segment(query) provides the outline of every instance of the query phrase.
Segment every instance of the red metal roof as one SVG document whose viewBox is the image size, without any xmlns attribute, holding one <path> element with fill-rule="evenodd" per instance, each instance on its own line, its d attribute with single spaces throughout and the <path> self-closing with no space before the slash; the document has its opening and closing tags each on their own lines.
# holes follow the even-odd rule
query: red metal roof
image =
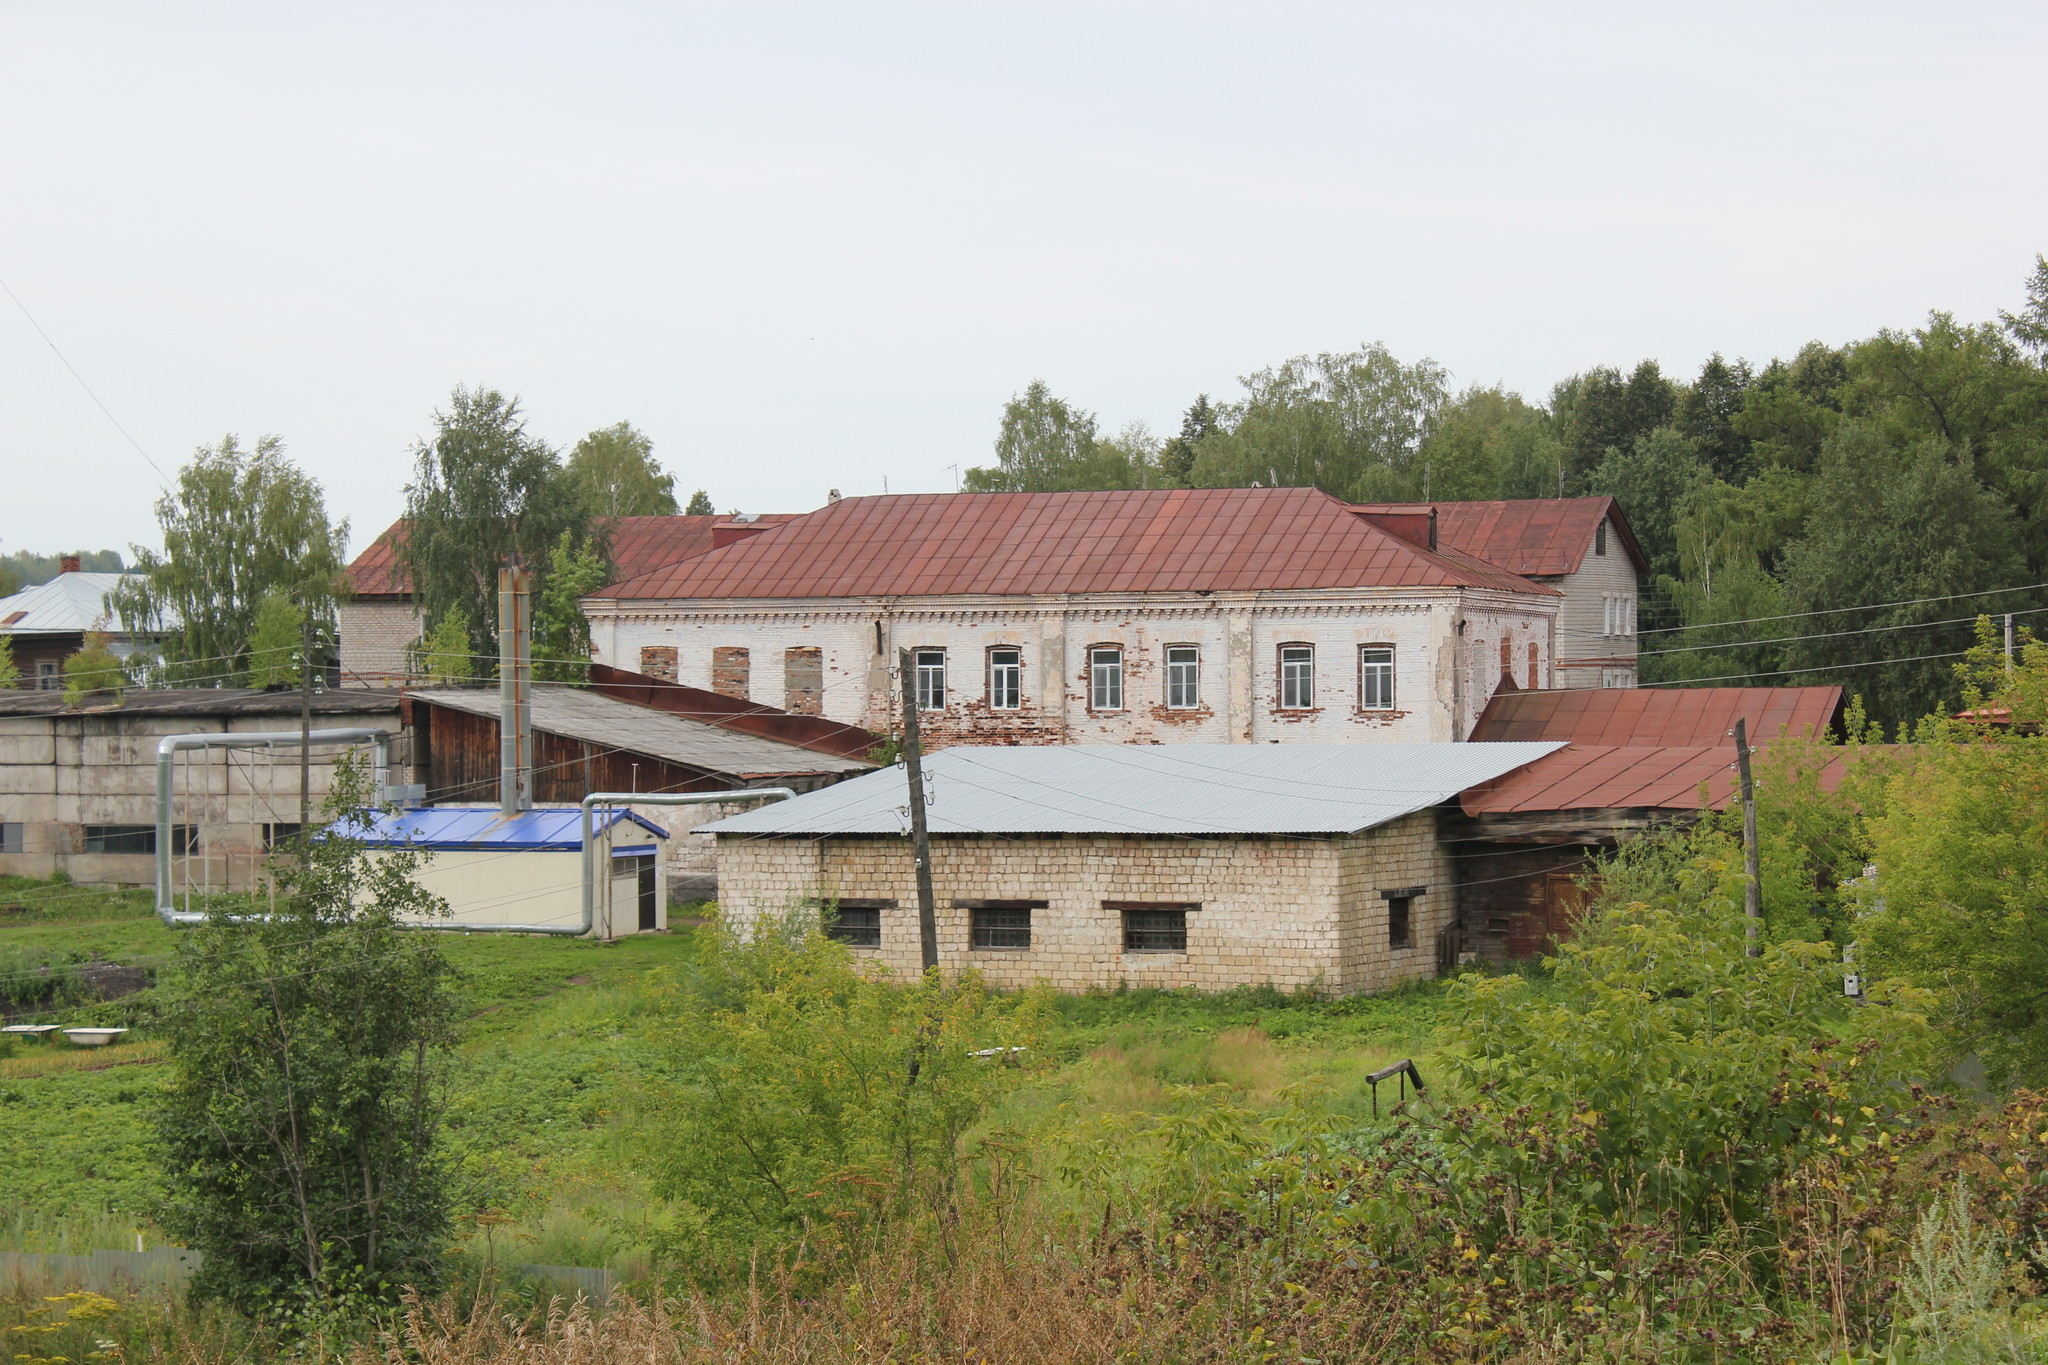
<svg viewBox="0 0 2048 1365">
<path fill-rule="evenodd" d="M 1502 692 L 1492 698 L 1470 735 L 1474 741 L 1520 741 L 1561 740 L 1576 744 L 1632 746 L 1726 745 L 1737 716 L 1745 717 L 1752 743 L 1763 743 L 1785 734 L 1818 738 L 1836 725 L 1844 698 L 1840 686 L 1767 688 L 1635 688 Z"/>
<path fill-rule="evenodd" d="M 1592 546 L 1601 520 L 1611 520 L 1622 550 L 1641 572 L 1649 567 L 1619 506 L 1609 496 L 1581 498 L 1367 504 L 1354 505 L 1362 513 L 1382 515 L 1425 514 L 1432 506 L 1438 512 L 1438 546 L 1451 546 L 1521 575 L 1551 576 L 1576 572 Z"/>
<path fill-rule="evenodd" d="M 861 728 L 821 717 L 799 715 L 767 706 L 599 664 L 591 664 L 589 681 L 593 692 L 717 726 L 777 740 L 837 756 L 865 760 L 882 738 Z"/>
<path fill-rule="evenodd" d="M 615 585 L 596 596 L 629 599 L 843 597 L 1092 592 L 1220 591 L 1388 586 L 1465 586 L 1552 596 L 1555 592 L 1459 550 L 1430 551 L 1362 521 L 1346 504 L 1312 488 L 907 495 L 849 498 L 740 542 Z"/>
<path fill-rule="evenodd" d="M 626 516 L 612 520 L 611 552 L 614 565 L 622 577 L 638 576 L 710 550 L 713 546 L 712 526 L 730 519 L 715 515 L 689 516 Z M 358 596 L 403 595 L 411 590 L 396 557 L 396 539 L 404 534 L 406 522 L 401 520 L 392 525 L 353 561 L 346 572 Z M 762 514 L 753 524 L 780 524 L 803 514 Z"/>
<path fill-rule="evenodd" d="M 1700 809 L 1700 784 L 1707 783 L 1710 808 L 1724 808 L 1732 788 L 1734 755 L 1731 743 L 1672 747 L 1619 747 L 1573 744 L 1493 781 L 1467 790 L 1460 797 L 1460 806 L 1467 815 L 1584 809 L 1639 808 Z"/>
</svg>

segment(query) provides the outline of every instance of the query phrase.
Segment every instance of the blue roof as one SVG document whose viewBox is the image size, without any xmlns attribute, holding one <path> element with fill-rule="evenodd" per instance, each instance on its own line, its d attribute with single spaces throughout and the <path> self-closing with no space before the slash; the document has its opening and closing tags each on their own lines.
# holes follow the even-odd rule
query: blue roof
<svg viewBox="0 0 2048 1365">
<path fill-rule="evenodd" d="M 530 809 L 506 819 L 496 806 L 484 807 L 427 807 L 381 813 L 367 830 L 353 829 L 345 833 L 370 847 L 411 847 L 431 850 L 516 849 L 539 851 L 578 851 L 581 847 L 580 809 Z M 669 837 L 659 825 L 627 810 L 611 808 L 592 811 L 592 829 L 597 834 L 626 821 L 642 827 L 658 838 Z"/>
</svg>

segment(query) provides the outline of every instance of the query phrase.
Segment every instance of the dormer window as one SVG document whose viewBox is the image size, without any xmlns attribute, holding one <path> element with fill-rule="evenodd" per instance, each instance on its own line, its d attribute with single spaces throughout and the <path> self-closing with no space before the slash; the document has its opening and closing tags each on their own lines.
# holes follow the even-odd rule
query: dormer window
<svg viewBox="0 0 2048 1365">
<path fill-rule="evenodd" d="M 1607 552 L 1608 532 L 1608 523 L 1604 518 L 1596 527 L 1596 532 L 1594 552 L 1596 556 L 1605 556 Z"/>
</svg>

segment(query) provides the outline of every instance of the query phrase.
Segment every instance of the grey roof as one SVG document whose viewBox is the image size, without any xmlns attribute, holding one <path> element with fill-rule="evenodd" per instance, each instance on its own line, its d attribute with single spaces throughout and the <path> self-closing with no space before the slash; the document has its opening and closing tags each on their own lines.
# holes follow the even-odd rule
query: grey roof
<svg viewBox="0 0 2048 1365">
<path fill-rule="evenodd" d="M 1336 745 L 1244 745 L 952 747 L 927 758 L 928 824 L 933 834 L 1126 833 L 1185 835 L 1248 833 L 1350 833 L 1438 804 L 1474 785 L 1504 775 L 1562 747 L 1562 743 L 1364 743 Z M 719 834 L 901 834 L 907 831 L 906 780 L 902 767 L 893 767 L 703 826 Z"/>
<path fill-rule="evenodd" d="M 132 575 L 115 572 L 68 572 L 0 600 L 0 632 L 19 635 L 81 633 L 96 629 L 125 634 L 126 624 L 113 618 L 104 601 L 107 594 Z M 177 626 L 175 612 L 166 613 L 166 628 Z"/>
<path fill-rule="evenodd" d="M 130 688 L 125 689 L 120 702 L 88 705 L 69 712 L 60 690 L 0 690 L 0 717 L 39 716 L 70 714 L 100 718 L 126 715 L 184 717 L 287 716 L 297 718 L 302 702 L 298 690 L 275 691 L 219 688 Z M 395 690 L 341 689 L 314 693 L 311 710 L 315 716 L 386 713 L 396 729 L 400 696 Z"/>
<path fill-rule="evenodd" d="M 535 684 L 532 695 L 531 722 L 536 730 L 651 756 L 709 772 L 748 777 L 867 772 L 873 764 L 822 753 L 779 740 L 748 734 L 631 703 L 574 686 Z M 495 719 L 500 711 L 497 691 L 435 689 L 410 692 L 414 699 Z"/>
</svg>

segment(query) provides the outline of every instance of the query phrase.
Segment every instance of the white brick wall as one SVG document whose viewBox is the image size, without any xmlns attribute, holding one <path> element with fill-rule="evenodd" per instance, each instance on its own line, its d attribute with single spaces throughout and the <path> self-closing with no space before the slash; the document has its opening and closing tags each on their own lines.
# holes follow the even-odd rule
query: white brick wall
<svg viewBox="0 0 2048 1365">
<path fill-rule="evenodd" d="M 933 855 L 941 967 L 952 972 L 975 966 L 1000 987 L 1016 988 L 1042 981 L 1065 991 L 1129 984 L 1210 989 L 1269 983 L 1349 994 L 1435 974 L 1435 934 L 1452 916 L 1450 868 L 1435 835 L 1434 814 L 1425 810 L 1360 835 L 1330 839 L 1259 836 L 1211 839 L 1109 837 L 936 838 Z M 916 891 L 907 840 L 887 838 L 804 840 L 723 835 L 718 840 L 721 914 L 742 927 L 818 896 L 896 900 L 897 907 L 882 912 L 882 948 L 862 951 L 907 977 L 920 970 Z M 1124 951 L 1122 912 L 1104 908 L 1104 901 L 1191 902 L 1186 953 Z M 1030 899 L 1050 902 L 1032 913 L 1032 946 L 1026 950 L 973 950 L 969 945 L 970 910 L 952 908 L 955 899 Z M 1426 887 L 1413 909 L 1410 948 L 1390 947 L 1384 890 Z"/>
<path fill-rule="evenodd" d="M 421 635 L 421 621 L 415 609 L 409 602 L 374 599 L 342 602 L 336 610 L 343 686 L 381 687 L 408 678 L 409 648 Z"/>
<path fill-rule="evenodd" d="M 597 661 L 641 672 L 643 649 L 675 649 L 678 682 L 710 688 L 713 649 L 739 647 L 749 650 L 749 699 L 779 708 L 786 703 L 783 663 L 791 647 L 817 648 L 824 656 L 825 716 L 878 729 L 896 729 L 889 671 L 902 647 L 945 650 L 948 707 L 924 720 L 928 743 L 1084 743 L 1445 741 L 1463 738 L 1497 682 L 1497 641 L 1511 634 L 1520 658 L 1533 640 L 1548 672 L 1556 598 L 1444 589 L 1364 589 L 1289 593 L 1101 595 L 1041 598 L 699 603 L 590 602 Z M 1396 710 L 1362 712 L 1358 704 L 1359 645 L 1392 644 L 1396 651 Z M 1291 642 L 1316 648 L 1314 707 L 1290 711 L 1279 707 L 1278 650 Z M 1180 643 L 1201 650 L 1201 705 L 1190 711 L 1165 705 L 1164 648 Z M 1094 712 L 1087 684 L 1088 650 L 1110 644 L 1124 650 L 1124 708 Z M 1023 659 L 1023 707 L 1001 712 L 987 705 L 987 650 L 1017 647 Z M 1474 637 L 1486 641 L 1486 661 L 1471 653 Z"/>
</svg>

